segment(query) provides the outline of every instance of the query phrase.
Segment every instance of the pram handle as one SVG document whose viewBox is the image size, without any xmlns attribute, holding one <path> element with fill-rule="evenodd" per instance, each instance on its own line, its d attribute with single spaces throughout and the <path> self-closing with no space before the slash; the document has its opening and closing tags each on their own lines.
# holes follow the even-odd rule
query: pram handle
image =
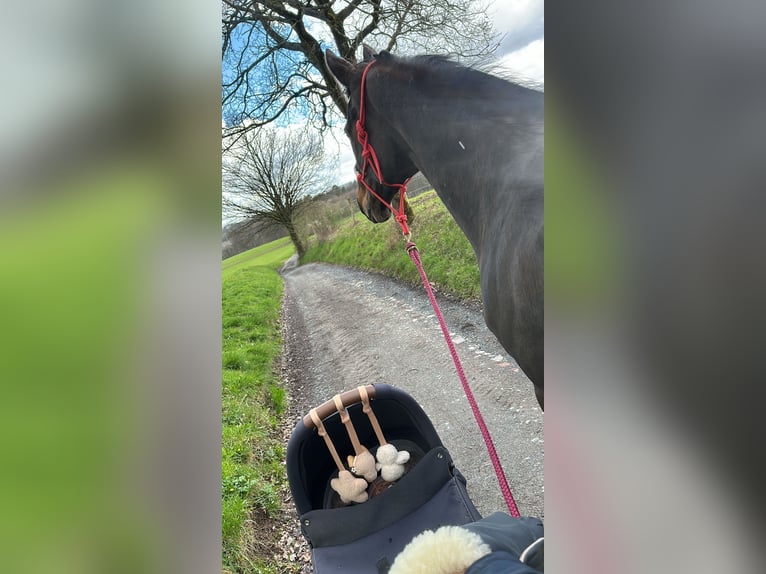
<svg viewBox="0 0 766 574">
<path fill-rule="evenodd" d="M 360 395 L 359 390 L 356 388 L 340 394 L 340 398 L 342 405 L 346 408 L 357 403 L 361 402 L 362 399 Z M 332 398 L 315 409 L 320 419 L 323 420 L 337 412 L 337 406 Z M 310 415 L 308 414 L 303 417 L 303 423 L 306 428 L 312 429 L 316 426 L 312 420 Z M 365 386 L 367 393 L 370 398 L 374 398 L 375 394 L 375 386 L 371 384 Z"/>
</svg>

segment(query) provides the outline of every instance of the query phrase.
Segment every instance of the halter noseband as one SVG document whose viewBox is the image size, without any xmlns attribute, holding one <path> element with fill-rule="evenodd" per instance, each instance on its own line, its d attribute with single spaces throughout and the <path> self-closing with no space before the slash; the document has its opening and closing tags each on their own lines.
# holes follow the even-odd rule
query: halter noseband
<svg viewBox="0 0 766 574">
<path fill-rule="evenodd" d="M 373 60 L 364 69 L 361 81 L 359 118 L 356 123 L 357 138 L 362 148 L 363 165 L 361 172 L 357 172 L 357 179 L 366 189 L 370 193 L 392 212 L 400 226 L 405 237 L 409 240 L 410 232 L 407 223 L 407 217 L 405 213 L 405 197 L 407 185 L 411 178 L 400 184 L 393 184 L 385 182 L 382 176 L 380 165 L 377 155 L 369 141 L 369 136 L 365 128 L 365 90 L 367 74 L 372 66 L 377 61 Z M 365 176 L 368 165 L 379 182 L 384 186 L 399 188 L 399 210 L 396 209 L 377 194 L 365 180 Z"/>
</svg>

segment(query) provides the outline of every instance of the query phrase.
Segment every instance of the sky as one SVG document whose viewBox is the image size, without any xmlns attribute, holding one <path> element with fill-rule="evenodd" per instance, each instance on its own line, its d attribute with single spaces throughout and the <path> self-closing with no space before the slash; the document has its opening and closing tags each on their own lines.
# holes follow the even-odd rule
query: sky
<svg viewBox="0 0 766 574">
<path fill-rule="evenodd" d="M 505 36 L 498 51 L 501 56 L 522 50 L 532 42 L 543 39 L 544 33 L 544 4 L 542 0 L 495 0 L 490 10 L 494 20 L 496 30 Z"/>
</svg>

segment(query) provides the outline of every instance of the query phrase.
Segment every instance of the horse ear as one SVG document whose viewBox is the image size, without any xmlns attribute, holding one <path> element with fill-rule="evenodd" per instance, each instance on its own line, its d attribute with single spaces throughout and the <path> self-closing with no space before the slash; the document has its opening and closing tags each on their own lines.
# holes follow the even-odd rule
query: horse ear
<svg viewBox="0 0 766 574">
<path fill-rule="evenodd" d="M 325 53 L 326 62 L 330 71 L 340 83 L 347 87 L 350 85 L 351 76 L 354 68 L 352 63 L 334 54 L 328 49 Z"/>
<path fill-rule="evenodd" d="M 362 45 L 363 49 L 363 60 L 366 60 L 364 61 L 375 59 L 376 55 L 375 51 L 369 46 L 367 44 L 363 43 Z"/>
</svg>

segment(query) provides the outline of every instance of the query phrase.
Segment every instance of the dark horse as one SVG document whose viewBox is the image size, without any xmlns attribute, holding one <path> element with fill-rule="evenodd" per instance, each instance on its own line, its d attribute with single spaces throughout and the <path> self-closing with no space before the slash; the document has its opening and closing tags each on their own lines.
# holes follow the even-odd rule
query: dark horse
<svg viewBox="0 0 766 574">
<path fill-rule="evenodd" d="M 365 46 L 363 62 L 355 64 L 326 51 L 327 66 L 347 91 L 349 100 L 346 130 L 354 148 L 358 172 L 363 164 L 361 144 L 357 141 L 355 124 L 359 116 L 362 74 L 369 61 L 376 60 L 366 75 L 365 98 L 365 126 L 379 161 L 383 180 L 390 184 L 402 183 L 419 170 L 424 174 L 472 245 L 478 259 L 485 320 L 490 329 L 534 384 L 539 404 L 543 406 L 544 369 L 543 364 L 543 216 L 544 206 L 543 155 L 544 94 L 436 56 L 396 57 L 384 51 L 377 54 Z M 392 214 L 389 209 L 360 185 L 358 197 L 359 208 L 374 223 L 386 221 Z M 371 170 L 367 170 L 364 181 L 384 200 L 390 204 L 397 189 L 379 183 Z"/>
</svg>

